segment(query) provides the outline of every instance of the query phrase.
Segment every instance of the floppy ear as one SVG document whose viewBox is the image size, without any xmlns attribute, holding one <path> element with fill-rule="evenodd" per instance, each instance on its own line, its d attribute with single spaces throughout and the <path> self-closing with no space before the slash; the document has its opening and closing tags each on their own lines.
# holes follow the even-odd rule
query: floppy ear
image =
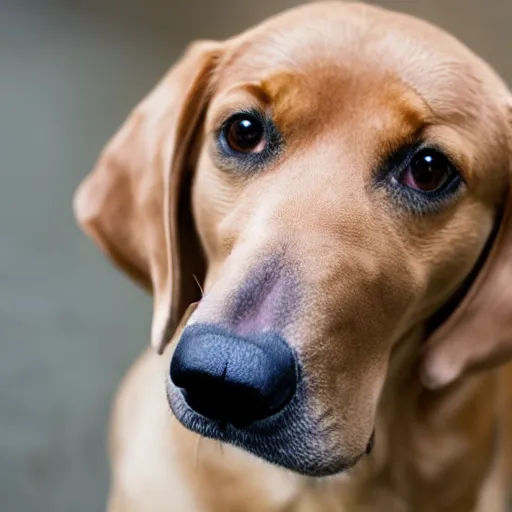
<svg viewBox="0 0 512 512">
<path fill-rule="evenodd" d="M 151 344 L 161 353 L 189 304 L 200 299 L 199 282 L 205 278 L 205 264 L 191 212 L 190 189 L 192 171 L 195 164 L 194 144 L 200 134 L 201 126 L 212 85 L 212 76 L 221 53 L 219 44 L 212 42 L 200 42 L 193 45 L 147 97 L 136 107 L 122 127 L 105 148 L 94 170 L 82 183 L 75 194 L 74 205 L 75 215 L 83 229 L 118 266 L 137 282 L 153 293 L 154 300 Z"/>
<path fill-rule="evenodd" d="M 509 189 L 506 207 L 502 215 L 497 233 L 482 268 L 466 295 L 453 313 L 433 334 L 426 342 L 421 365 L 421 375 L 424 386 L 433 389 L 450 384 L 466 372 L 489 368 L 504 362 L 512 357 L 512 194 Z"/>
</svg>

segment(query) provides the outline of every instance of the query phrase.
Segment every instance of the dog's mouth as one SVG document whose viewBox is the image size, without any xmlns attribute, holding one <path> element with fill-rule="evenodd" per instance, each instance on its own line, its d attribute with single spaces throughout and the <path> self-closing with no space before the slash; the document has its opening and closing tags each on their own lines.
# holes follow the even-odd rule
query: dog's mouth
<svg viewBox="0 0 512 512">
<path fill-rule="evenodd" d="M 374 440 L 373 433 L 365 451 L 356 457 L 348 458 L 336 454 L 336 450 L 328 443 L 306 410 L 303 394 L 305 390 L 300 386 L 293 398 L 283 409 L 274 415 L 243 426 L 237 426 L 220 419 L 210 419 L 197 412 L 188 404 L 182 391 L 169 380 L 167 384 L 167 398 L 173 414 L 184 427 L 202 436 L 230 444 L 247 451 L 268 462 L 306 476 L 317 477 L 329 476 L 345 472 L 351 468 L 364 456 L 370 454 Z"/>
<path fill-rule="evenodd" d="M 167 387 L 168 402 L 176 418 L 187 428 L 203 436 L 235 445 L 269 462 L 308 476 L 328 476 L 348 470 L 366 453 L 372 449 L 373 437 L 360 455 L 348 457 L 341 455 L 332 439 L 334 435 L 332 425 L 326 428 L 325 419 L 314 414 L 313 409 L 308 403 L 308 394 L 299 358 L 279 334 L 270 332 L 255 334 L 249 338 L 239 336 L 220 326 L 208 324 L 195 324 L 184 329 L 173 355 Z"/>
</svg>

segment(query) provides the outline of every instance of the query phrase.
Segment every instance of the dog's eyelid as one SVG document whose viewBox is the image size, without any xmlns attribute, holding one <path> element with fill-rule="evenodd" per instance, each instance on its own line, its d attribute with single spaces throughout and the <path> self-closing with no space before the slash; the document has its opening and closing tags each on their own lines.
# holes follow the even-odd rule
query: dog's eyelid
<svg viewBox="0 0 512 512">
<path fill-rule="evenodd" d="M 270 100 L 266 94 L 261 88 L 261 83 L 250 83 L 237 84 L 226 91 L 221 95 L 213 99 L 206 120 L 207 131 L 212 132 L 221 127 L 224 122 L 231 116 L 238 113 L 251 113 L 258 112 L 269 115 L 271 104 Z"/>
<path fill-rule="evenodd" d="M 421 144 L 426 148 L 431 148 L 438 151 L 444 155 L 461 177 L 465 183 L 469 183 L 471 180 L 474 158 L 477 150 L 468 138 L 465 133 L 450 125 L 431 123 L 424 131 Z"/>
<path fill-rule="evenodd" d="M 236 118 L 246 116 L 259 119 L 262 124 L 273 124 L 272 113 L 269 108 L 262 108 L 259 106 L 243 105 L 238 108 L 227 110 L 222 113 L 224 115 L 218 115 L 214 124 L 211 125 L 210 132 L 212 133 L 217 134 L 231 121 Z"/>
<path fill-rule="evenodd" d="M 380 182 L 387 178 L 389 174 L 398 169 L 401 168 L 409 162 L 413 155 L 421 146 L 421 142 L 414 140 L 404 142 L 395 148 L 389 149 L 377 160 L 377 162 L 375 174 L 377 182 Z"/>
<path fill-rule="evenodd" d="M 442 153 L 447 159 L 452 167 L 453 167 L 454 171 L 458 173 L 464 182 L 466 182 L 468 173 L 467 162 L 465 159 L 461 158 L 460 154 L 456 152 L 449 148 L 443 147 L 437 144 L 433 144 L 429 146 L 429 147 Z"/>
<path fill-rule="evenodd" d="M 385 175 L 394 170 L 402 169 L 410 163 L 419 152 L 430 150 L 444 156 L 452 167 L 454 171 L 461 175 L 461 178 L 466 182 L 466 176 L 467 162 L 456 152 L 452 149 L 444 146 L 436 141 L 421 138 L 409 141 L 403 144 L 397 149 L 391 152 L 388 156 L 383 158 L 379 167 L 381 178 L 384 171 Z"/>
</svg>

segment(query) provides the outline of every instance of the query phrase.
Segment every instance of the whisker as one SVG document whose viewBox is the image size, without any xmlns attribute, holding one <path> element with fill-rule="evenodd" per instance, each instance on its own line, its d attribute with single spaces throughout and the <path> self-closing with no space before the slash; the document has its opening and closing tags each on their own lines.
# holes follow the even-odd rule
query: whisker
<svg viewBox="0 0 512 512">
<path fill-rule="evenodd" d="M 331 416 L 333 413 L 333 407 L 329 406 L 316 418 L 315 422 L 317 427 L 321 427 L 321 423 L 322 424 L 326 417 Z"/>
<path fill-rule="evenodd" d="M 192 274 L 195 281 L 201 293 L 202 298 L 204 295 L 204 291 L 196 275 L 194 274 Z"/>
<path fill-rule="evenodd" d="M 197 440 L 195 448 L 195 468 L 197 468 L 199 463 L 200 447 L 202 439 L 203 438 L 199 435 L 197 435 Z"/>
</svg>

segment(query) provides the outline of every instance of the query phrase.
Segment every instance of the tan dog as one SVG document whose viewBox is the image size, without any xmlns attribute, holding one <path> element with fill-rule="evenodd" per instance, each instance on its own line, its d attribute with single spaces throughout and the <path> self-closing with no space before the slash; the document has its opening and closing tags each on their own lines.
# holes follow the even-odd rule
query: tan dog
<svg viewBox="0 0 512 512">
<path fill-rule="evenodd" d="M 153 350 L 143 354 L 123 383 L 115 405 L 111 443 L 113 476 L 110 511 L 330 511 L 503 512 L 507 497 L 512 377 L 504 363 L 512 351 L 512 245 L 510 192 L 512 141 L 510 92 L 493 71 L 454 38 L 421 21 L 374 7 L 333 2 L 313 4 L 292 10 L 228 41 L 196 43 L 134 112 L 106 149 L 96 169 L 78 190 L 75 207 L 80 224 L 121 268 L 154 294 Z M 188 305 L 200 301 L 181 334 L 168 344 Z"/>
</svg>

